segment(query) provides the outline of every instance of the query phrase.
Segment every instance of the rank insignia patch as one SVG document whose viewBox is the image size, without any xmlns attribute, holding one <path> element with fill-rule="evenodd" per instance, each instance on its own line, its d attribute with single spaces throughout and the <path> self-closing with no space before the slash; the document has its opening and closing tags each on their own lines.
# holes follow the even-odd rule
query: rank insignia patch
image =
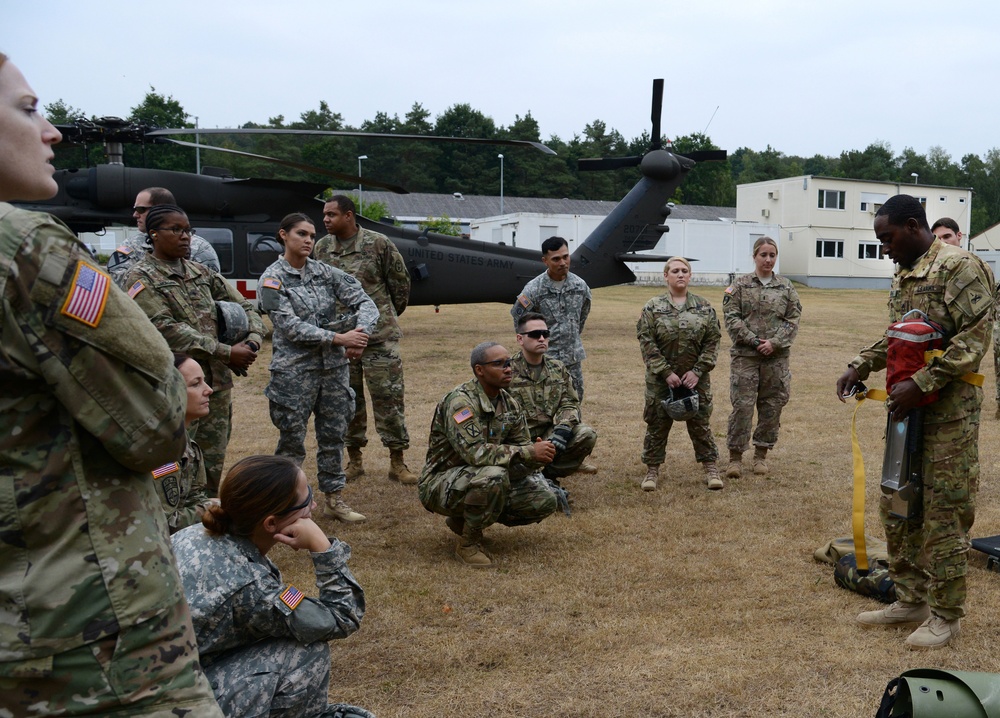
<svg viewBox="0 0 1000 718">
<path fill-rule="evenodd" d="M 62 314 L 92 327 L 97 327 L 104 311 L 111 282 L 109 276 L 84 261 L 79 260 L 69 293 L 61 310 Z"/>
</svg>

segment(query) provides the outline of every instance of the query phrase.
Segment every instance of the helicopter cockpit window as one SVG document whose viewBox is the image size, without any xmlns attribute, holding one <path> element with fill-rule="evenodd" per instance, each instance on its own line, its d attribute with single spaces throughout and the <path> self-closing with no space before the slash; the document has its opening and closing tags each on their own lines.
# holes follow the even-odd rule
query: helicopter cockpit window
<svg viewBox="0 0 1000 718">
<path fill-rule="evenodd" d="M 283 248 L 272 233 L 260 233 L 248 232 L 247 237 L 248 245 L 249 267 L 250 273 L 255 276 L 262 274 L 283 252 Z"/>
<path fill-rule="evenodd" d="M 232 231 L 227 228 L 205 227 L 195 227 L 195 233 L 208 241 L 214 249 L 219 259 L 222 274 L 232 274 L 234 265 L 233 238 Z"/>
</svg>

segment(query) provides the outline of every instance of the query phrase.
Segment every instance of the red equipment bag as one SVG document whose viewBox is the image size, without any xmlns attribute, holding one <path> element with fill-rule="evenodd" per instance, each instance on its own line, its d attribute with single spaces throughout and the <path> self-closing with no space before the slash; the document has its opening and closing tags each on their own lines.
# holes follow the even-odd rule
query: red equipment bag
<svg viewBox="0 0 1000 718">
<path fill-rule="evenodd" d="M 897 383 L 910 378 L 928 363 L 924 353 L 943 349 L 945 344 L 945 333 L 942 327 L 929 319 L 922 311 L 914 309 L 904 315 L 901 320 L 891 325 L 885 334 L 888 341 L 886 386 L 889 393 Z M 925 406 L 937 400 L 939 393 L 935 391 L 924 396 L 919 406 Z"/>
</svg>

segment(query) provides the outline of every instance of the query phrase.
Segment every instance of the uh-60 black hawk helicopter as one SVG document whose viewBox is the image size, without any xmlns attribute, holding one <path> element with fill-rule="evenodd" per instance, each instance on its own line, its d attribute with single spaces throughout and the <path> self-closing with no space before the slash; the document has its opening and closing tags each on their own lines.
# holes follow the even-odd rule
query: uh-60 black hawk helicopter
<svg viewBox="0 0 1000 718">
<path fill-rule="evenodd" d="M 328 186 L 316 182 L 233 178 L 224 171 L 208 169 L 201 174 L 126 167 L 121 162 L 123 142 L 167 142 L 253 157 L 358 184 L 358 177 L 250 153 L 170 139 L 170 135 L 193 134 L 193 129 L 160 129 L 138 126 L 112 117 L 60 126 L 67 143 L 104 143 L 111 163 L 86 169 L 58 170 L 54 176 L 59 188 L 55 197 L 45 202 L 19 203 L 24 208 L 51 213 L 76 232 L 99 231 L 114 224 L 132 224 L 132 201 L 146 187 L 161 186 L 170 190 L 187 213 L 193 227 L 217 249 L 223 273 L 247 298 L 255 298 L 257 279 L 282 251 L 275 238 L 280 219 L 290 212 L 306 212 L 322 230 L 322 204 L 317 198 Z M 679 154 L 663 147 L 659 133 L 664 80 L 653 80 L 651 147 L 642 157 L 585 159 L 579 161 L 579 170 L 606 170 L 638 166 L 643 177 L 572 255 L 572 269 L 593 288 L 633 282 L 636 278 L 625 262 L 665 261 L 665 257 L 637 253 L 653 249 L 668 228 L 665 222 L 671 211 L 667 202 L 696 161 L 726 159 L 724 150 L 708 150 Z M 433 305 L 488 302 L 512 303 L 526 282 L 543 271 L 537 251 L 419 231 L 358 217 L 359 225 L 387 234 L 407 262 L 412 278 L 410 305 Z M 197 134 L 303 134 L 465 142 L 530 146 L 549 154 L 555 153 L 540 143 L 512 140 L 486 140 L 328 131 L 249 129 L 198 130 Z M 364 185 L 406 193 L 403 188 L 365 177 Z"/>
</svg>

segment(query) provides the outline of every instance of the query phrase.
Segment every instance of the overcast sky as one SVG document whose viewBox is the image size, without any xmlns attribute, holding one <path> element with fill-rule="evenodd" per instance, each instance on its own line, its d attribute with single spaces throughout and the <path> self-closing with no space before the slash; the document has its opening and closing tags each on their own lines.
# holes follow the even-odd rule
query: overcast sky
<svg viewBox="0 0 1000 718">
<path fill-rule="evenodd" d="M 170 0 L 166 2 L 1 0 L 0 48 L 20 67 L 44 104 L 60 98 L 89 114 L 126 116 L 150 87 L 174 97 L 204 127 L 227 127 L 280 115 L 291 121 L 325 100 L 353 126 L 381 111 L 402 116 L 418 101 L 436 117 L 454 103 L 468 103 L 503 126 L 530 112 L 540 125 L 543 141 L 555 134 L 567 140 L 597 118 L 629 139 L 648 129 L 652 78 L 666 78 L 662 131 L 669 137 L 705 131 L 723 149 L 772 147 L 789 155 L 833 155 L 885 140 L 897 154 L 909 146 L 921 153 L 940 144 L 956 162 L 966 153 L 982 154 L 999 145 L 1000 97 L 994 84 L 1000 77 L 1000 4 L 981 0 L 816 3 L 799 0 L 499 0 L 405 0 L 267 0 Z"/>
</svg>

